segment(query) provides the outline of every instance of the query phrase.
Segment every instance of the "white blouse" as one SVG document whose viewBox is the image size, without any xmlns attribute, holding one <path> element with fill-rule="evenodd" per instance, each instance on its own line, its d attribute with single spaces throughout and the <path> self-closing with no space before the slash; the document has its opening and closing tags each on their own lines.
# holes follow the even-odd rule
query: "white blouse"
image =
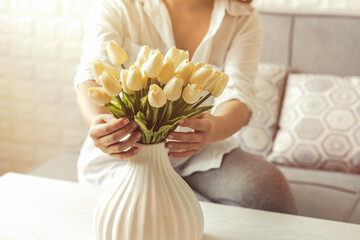
<svg viewBox="0 0 360 240">
<path fill-rule="evenodd" d="M 228 84 L 222 95 L 214 100 L 210 98 L 204 105 L 214 104 L 212 111 L 223 102 L 230 100 L 237 99 L 246 104 L 252 114 L 256 111 L 255 97 L 256 91 L 254 82 L 257 72 L 257 66 L 261 52 L 262 38 L 262 26 L 259 14 L 251 5 L 234 0 L 215 0 L 209 28 L 207 33 L 193 54 L 191 61 L 196 62 L 202 61 L 221 71 L 227 73 L 230 77 Z M 93 78 L 90 67 L 91 62 L 97 59 L 110 63 L 106 53 L 105 45 L 108 40 L 116 40 L 128 54 L 129 62 L 134 62 L 141 46 L 146 45 L 154 49 L 158 48 L 164 55 L 170 47 L 175 45 L 174 37 L 169 14 L 165 5 L 161 0 L 97 0 L 94 4 L 88 16 L 84 36 L 81 62 L 78 67 L 74 82 L 76 90 L 79 83 Z M 92 140 L 88 137 L 84 144 L 79 158 L 78 167 L 79 181 L 103 186 L 116 175 L 120 173 L 126 161 L 117 160 L 112 158 L 94 146 Z M 189 158 L 181 159 L 170 159 L 174 167 L 182 176 L 187 176 L 197 171 L 204 171 L 220 167 L 223 155 L 241 146 L 236 140 L 230 139 L 207 145 L 201 152 Z"/>
</svg>

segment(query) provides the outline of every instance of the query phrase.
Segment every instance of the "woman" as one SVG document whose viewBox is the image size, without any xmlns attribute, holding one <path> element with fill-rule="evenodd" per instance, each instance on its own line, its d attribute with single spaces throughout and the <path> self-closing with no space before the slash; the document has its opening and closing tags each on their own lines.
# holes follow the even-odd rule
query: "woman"
<svg viewBox="0 0 360 240">
<path fill-rule="evenodd" d="M 215 100 L 212 113 L 203 113 L 184 121 L 180 126 L 194 129 L 189 132 L 174 132 L 169 134 L 168 139 L 166 146 L 169 150 L 169 156 L 175 169 L 187 181 L 190 186 L 210 200 L 214 202 L 287 213 L 296 213 L 295 203 L 286 180 L 279 170 L 264 160 L 242 151 L 236 141 L 231 140 L 231 136 L 248 123 L 256 108 L 254 99 L 255 95 L 254 81 L 261 49 L 262 29 L 259 13 L 250 6 L 251 1 L 219 0 L 105 0 L 98 2 L 93 8 L 88 18 L 83 45 L 83 54 L 75 80 L 78 99 L 78 106 L 85 123 L 89 128 L 89 136 L 83 146 L 78 165 L 80 181 L 105 186 L 116 174 L 120 174 L 126 159 L 136 154 L 138 150 L 134 145 L 142 136 L 135 123 L 125 118 L 116 120 L 105 108 L 96 106 L 87 97 L 88 88 L 97 85 L 91 74 L 90 63 L 97 58 L 109 62 L 106 53 L 105 45 L 108 40 L 116 40 L 128 54 L 130 61 L 134 61 L 141 45 L 148 45 L 153 49 L 159 48 L 163 54 L 172 46 L 189 51 L 191 61 L 208 63 L 229 75 L 230 79 L 227 87 L 221 96 Z M 132 134 L 129 138 L 123 139 L 127 134 Z"/>
</svg>

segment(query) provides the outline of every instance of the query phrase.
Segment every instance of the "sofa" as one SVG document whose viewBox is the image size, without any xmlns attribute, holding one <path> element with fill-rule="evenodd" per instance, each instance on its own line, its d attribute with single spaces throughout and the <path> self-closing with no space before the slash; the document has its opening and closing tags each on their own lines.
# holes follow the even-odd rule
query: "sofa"
<svg viewBox="0 0 360 240">
<path fill-rule="evenodd" d="M 307 81 L 311 83 L 317 80 L 311 76 L 332 76 L 333 81 L 339 82 L 343 76 L 360 76 L 360 17 L 334 15 L 296 14 L 261 12 L 264 28 L 264 42 L 261 61 L 265 70 L 272 66 L 280 68 L 285 72 L 283 82 L 273 84 L 277 91 L 273 92 L 265 91 L 270 97 L 277 96 L 276 104 L 271 104 L 271 110 L 276 121 L 268 125 L 271 129 L 264 134 L 268 137 L 269 144 L 264 144 L 264 148 L 257 146 L 245 146 L 251 139 L 247 141 L 245 137 L 255 139 L 256 136 L 250 131 L 244 131 L 235 136 L 240 141 L 244 141 L 244 148 L 249 147 L 249 152 L 262 155 L 268 160 L 276 164 L 288 180 L 295 197 L 300 216 L 305 216 L 360 224 L 360 172 L 358 168 L 360 160 L 350 156 L 347 163 L 338 168 L 336 164 L 343 160 L 341 156 L 332 161 L 324 163 L 325 159 L 320 153 L 313 155 L 309 154 L 313 146 L 301 143 L 302 151 L 289 156 L 283 147 L 286 142 L 281 142 L 280 135 L 287 131 L 283 113 L 292 110 L 291 106 L 285 106 L 288 99 L 296 97 L 295 91 L 289 91 L 290 87 L 297 84 L 297 79 L 305 74 Z M 76 174 L 76 163 L 80 148 L 80 145 L 48 161 L 32 170 L 27 174 L 70 181 L 77 181 Z M 317 139 L 315 135 L 316 125 L 310 122 L 302 121 L 307 124 L 305 130 L 301 130 L 299 135 L 305 137 L 305 141 L 322 146 L 328 138 Z M 346 129 L 341 129 L 338 134 L 350 134 L 355 140 L 353 127 Z M 360 144 L 355 143 L 351 145 L 352 153 L 360 152 Z M 360 121 L 360 110 L 354 114 L 353 125 Z M 334 119 L 329 113 L 320 125 L 329 126 L 327 119 Z M 309 94 L 318 98 L 323 97 L 321 92 L 314 91 Z M 250 126 L 258 132 L 257 127 L 264 127 L 259 120 L 258 125 L 254 124 Z M 293 138 L 291 144 L 287 143 L 291 147 L 298 145 L 297 139 Z M 355 84 L 355 95 L 359 93 L 360 85 Z M 302 91 L 298 97 L 308 97 Z M 302 117 L 297 116 L 292 122 Z M 301 102 L 295 99 L 294 104 Z M 326 130 L 320 129 L 320 134 Z M 310 161 L 315 158 L 320 161 Z M 351 104 L 357 105 L 360 101 Z M 305 136 L 307 129 L 310 131 Z M 291 77 L 291 83 L 287 80 Z M 313 117 L 319 117 L 315 113 Z M 350 85 L 355 81 L 351 80 Z M 251 144 L 256 144 L 255 140 Z"/>
</svg>

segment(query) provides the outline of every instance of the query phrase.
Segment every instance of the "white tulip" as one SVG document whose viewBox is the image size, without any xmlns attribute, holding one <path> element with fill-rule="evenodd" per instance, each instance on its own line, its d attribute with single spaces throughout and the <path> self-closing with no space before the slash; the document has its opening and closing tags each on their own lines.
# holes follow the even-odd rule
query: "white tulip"
<svg viewBox="0 0 360 240">
<path fill-rule="evenodd" d="M 126 84 L 129 89 L 133 91 L 137 91 L 142 90 L 144 84 L 143 83 L 143 77 L 140 69 L 136 66 L 132 66 L 128 71 L 127 80 L 126 79 Z"/>
<path fill-rule="evenodd" d="M 100 61 L 104 69 L 105 70 L 116 79 L 119 80 L 120 78 L 120 74 L 117 69 L 116 69 L 112 66 L 109 64 L 105 62 Z"/>
<path fill-rule="evenodd" d="M 206 81 L 211 74 L 212 73 L 212 69 L 207 65 L 205 65 L 197 70 L 197 71 L 192 74 L 189 80 L 189 83 L 192 84 L 199 84 L 203 87 L 205 84 L 206 86 Z"/>
<path fill-rule="evenodd" d="M 159 108 L 160 108 L 166 104 L 167 100 L 165 94 L 161 88 L 156 84 L 152 84 L 149 89 L 148 98 L 149 103 L 152 107 Z"/>
<path fill-rule="evenodd" d="M 144 58 L 146 60 L 148 59 L 150 51 L 150 49 L 147 45 L 143 45 L 145 46 L 142 46 L 137 56 L 137 59 Z"/>
<path fill-rule="evenodd" d="M 153 78 L 154 78 L 158 77 L 162 69 L 163 61 L 163 56 L 158 52 L 153 53 L 155 54 L 150 55 L 146 62 L 143 64 L 142 69 L 148 77 Z"/>
<path fill-rule="evenodd" d="M 229 76 L 227 74 L 223 73 L 222 72 L 220 79 L 207 90 L 216 98 L 219 97 L 223 92 L 226 87 L 227 84 L 229 80 Z"/>
<path fill-rule="evenodd" d="M 104 70 L 104 69 L 100 61 L 98 60 L 95 61 L 91 63 L 91 68 L 93 76 L 96 82 L 100 85 L 101 85 L 101 82 L 99 78 Z"/>
<path fill-rule="evenodd" d="M 190 85 L 189 85 L 183 90 L 182 97 L 186 103 L 190 104 L 194 104 L 196 102 L 200 99 L 202 93 L 202 89 L 201 85 L 197 84 L 192 84 Z"/>
<path fill-rule="evenodd" d="M 180 74 L 176 74 L 172 79 L 171 78 L 165 86 L 163 90 L 167 99 L 173 102 L 174 101 L 178 100 L 180 97 L 182 92 L 183 80 Z"/>
<path fill-rule="evenodd" d="M 100 106 L 104 106 L 109 103 L 111 102 L 111 96 L 107 95 L 107 94 L 103 88 L 101 87 L 92 87 L 88 89 L 88 95 L 92 101 L 96 104 Z"/>
<path fill-rule="evenodd" d="M 125 93 L 129 94 L 133 94 L 134 92 L 130 89 L 128 88 L 127 83 L 128 70 L 124 69 L 122 69 L 120 73 L 120 78 L 122 86 L 122 87 Z"/>
<path fill-rule="evenodd" d="M 112 40 L 106 44 L 107 55 L 108 54 L 110 60 L 115 66 L 119 66 L 121 65 L 128 60 L 128 58 L 126 52 L 120 46 L 116 41 Z"/>
<path fill-rule="evenodd" d="M 199 62 L 195 64 L 193 72 L 197 71 L 199 69 L 205 65 L 205 63 L 201 62 Z"/>
<path fill-rule="evenodd" d="M 217 70 L 212 70 L 212 72 L 204 82 L 206 83 L 204 85 L 203 88 L 206 92 L 207 91 L 219 80 L 221 75 L 220 72 L 216 71 Z"/>
<path fill-rule="evenodd" d="M 172 60 L 174 59 L 168 58 L 164 60 L 164 65 L 163 63 L 162 69 L 160 73 L 160 74 L 157 79 L 160 83 L 165 84 L 175 75 L 174 61 Z"/>
<path fill-rule="evenodd" d="M 180 74 L 183 80 L 183 84 L 184 86 L 188 84 L 189 79 L 193 72 L 194 64 L 194 63 L 188 61 L 190 60 L 186 59 L 178 66 L 178 67 L 175 72 L 175 74 Z"/>
<path fill-rule="evenodd" d="M 119 95 L 122 90 L 122 87 L 119 81 L 109 74 L 108 74 L 106 70 L 105 70 L 100 77 L 101 77 L 101 79 L 102 85 L 106 93 L 110 96 L 115 97 Z"/>
</svg>

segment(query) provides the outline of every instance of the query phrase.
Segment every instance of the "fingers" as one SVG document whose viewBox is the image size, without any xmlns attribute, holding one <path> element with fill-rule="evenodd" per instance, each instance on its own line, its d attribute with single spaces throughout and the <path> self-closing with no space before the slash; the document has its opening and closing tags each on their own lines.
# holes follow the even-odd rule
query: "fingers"
<svg viewBox="0 0 360 240">
<path fill-rule="evenodd" d="M 137 123 L 126 118 L 116 119 L 112 115 L 108 114 L 104 114 L 99 116 L 94 120 L 89 132 L 89 134 L 93 141 L 95 146 L 105 153 L 115 158 L 120 159 L 124 159 L 133 156 L 138 152 L 138 148 L 134 146 L 139 139 L 141 139 L 142 135 L 140 131 L 134 132 L 138 126 Z"/>
<path fill-rule="evenodd" d="M 194 142 L 192 143 L 200 142 L 203 140 L 202 135 L 200 132 L 196 132 L 197 131 L 193 132 L 173 132 L 169 134 L 167 138 L 172 140 L 176 140 L 184 142 Z"/>
<path fill-rule="evenodd" d="M 124 127 L 128 124 L 129 124 L 130 120 L 126 118 L 114 119 L 116 120 L 109 120 L 112 119 L 108 117 L 106 117 L 107 119 L 98 120 L 98 119 L 95 120 L 91 128 L 90 127 L 89 135 L 93 138 L 99 138 L 107 135 L 115 131 Z M 111 121 L 108 122 L 104 122 L 107 120 Z M 101 121 L 103 121 L 102 123 L 98 123 Z"/>
<path fill-rule="evenodd" d="M 209 128 L 207 122 L 200 118 L 187 118 L 189 119 L 184 119 L 182 123 L 179 125 L 182 127 L 187 127 L 200 131 L 205 131 Z"/>
<path fill-rule="evenodd" d="M 121 128 L 118 130 L 102 137 L 98 139 L 103 145 L 108 146 L 117 142 L 124 138 L 129 134 L 133 132 L 138 126 L 135 121 L 134 121 L 129 124 L 125 125 L 125 127 Z M 140 135 L 141 137 L 141 134 Z"/>
<path fill-rule="evenodd" d="M 193 150 L 200 150 L 202 146 L 201 144 L 196 143 L 178 142 L 170 141 L 172 142 L 167 142 L 165 145 L 165 147 L 169 149 L 180 150 L 186 151 Z"/>
<path fill-rule="evenodd" d="M 119 119 L 116 119 L 113 115 L 109 114 L 101 114 L 96 117 L 95 118 L 93 122 L 93 124 L 98 124 L 105 123 L 118 120 Z"/>
<path fill-rule="evenodd" d="M 120 153 L 117 153 L 109 154 L 111 157 L 122 160 L 125 159 L 127 159 L 137 154 L 139 150 L 137 147 L 133 147 L 128 150 Z"/>
<path fill-rule="evenodd" d="M 133 134 L 130 137 L 123 141 L 119 142 L 113 144 L 108 146 L 105 151 L 109 154 L 115 154 L 123 152 L 129 148 L 133 147 L 136 143 L 141 137 L 142 136 L 141 132 L 137 132 Z"/>
</svg>

